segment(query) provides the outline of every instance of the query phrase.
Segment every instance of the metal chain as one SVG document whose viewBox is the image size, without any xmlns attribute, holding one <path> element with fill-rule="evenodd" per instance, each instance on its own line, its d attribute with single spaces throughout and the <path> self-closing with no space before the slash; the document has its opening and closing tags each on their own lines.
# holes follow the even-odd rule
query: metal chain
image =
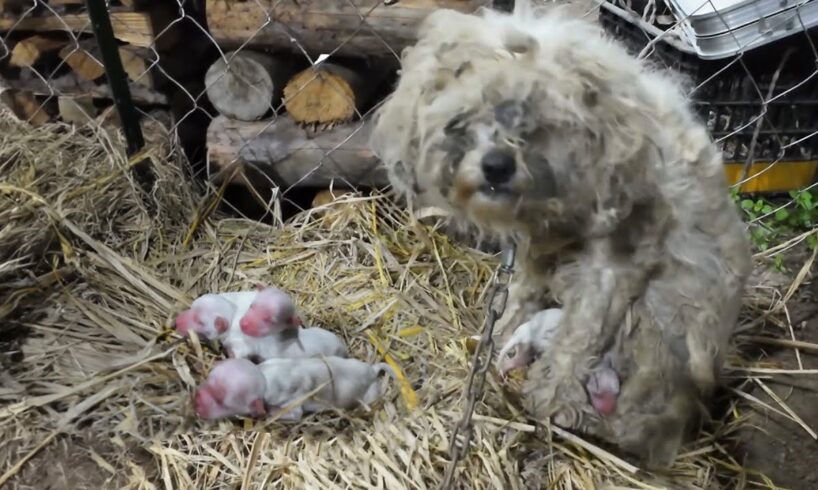
<svg viewBox="0 0 818 490">
<path fill-rule="evenodd" d="M 494 348 L 493 332 L 496 321 L 501 317 L 505 311 L 508 294 L 508 288 L 513 272 L 516 250 L 513 244 L 503 249 L 501 263 L 496 272 L 487 305 L 488 309 L 481 339 L 475 349 L 470 372 L 467 380 L 466 397 L 466 405 L 461 419 L 455 427 L 450 440 L 449 452 L 450 460 L 440 489 L 446 489 L 450 488 L 455 470 L 458 463 L 465 455 L 469 449 L 473 431 L 472 418 L 477 401 L 482 397 L 486 378 L 486 374 L 490 366 Z M 458 445 L 458 437 L 462 434 L 464 440 Z"/>
</svg>

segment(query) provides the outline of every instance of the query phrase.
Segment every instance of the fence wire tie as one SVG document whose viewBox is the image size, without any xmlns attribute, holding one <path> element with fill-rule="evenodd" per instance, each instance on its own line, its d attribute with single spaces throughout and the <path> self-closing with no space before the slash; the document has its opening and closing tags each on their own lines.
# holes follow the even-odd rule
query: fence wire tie
<svg viewBox="0 0 818 490">
<path fill-rule="evenodd" d="M 494 348 L 493 332 L 496 321 L 504 314 L 508 297 L 508 286 L 512 278 L 516 251 L 515 245 L 511 244 L 502 250 L 501 263 L 495 274 L 491 292 L 488 298 L 486 318 L 481 338 L 475 349 L 465 391 L 467 400 L 460 420 L 452 432 L 449 449 L 450 460 L 442 483 L 439 488 L 444 489 L 450 488 L 455 470 L 458 463 L 465 455 L 469 448 L 473 432 L 472 418 L 477 401 L 482 398 L 487 373 L 490 367 Z"/>
</svg>

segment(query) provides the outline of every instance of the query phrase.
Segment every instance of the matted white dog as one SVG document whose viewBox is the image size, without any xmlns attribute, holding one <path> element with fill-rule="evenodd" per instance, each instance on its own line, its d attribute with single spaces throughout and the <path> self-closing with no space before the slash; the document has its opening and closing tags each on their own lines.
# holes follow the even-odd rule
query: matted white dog
<svg viewBox="0 0 818 490">
<path fill-rule="evenodd" d="M 595 24 L 553 7 L 536 12 L 520 1 L 513 15 L 487 10 L 471 16 L 446 9 L 435 11 L 421 24 L 417 43 L 403 52 L 400 79 L 393 94 L 377 112 L 370 145 L 387 167 L 394 187 L 411 203 L 421 195 L 427 204 L 447 208 L 459 222 L 477 226 L 486 234 L 517 242 L 519 257 L 507 307 L 498 327 L 523 325 L 534 313 L 557 303 L 565 312 L 550 348 L 531 366 L 525 392 L 527 407 L 535 415 L 597 434 L 646 459 L 649 464 L 666 464 L 673 460 L 685 435 L 716 384 L 726 346 L 736 323 L 744 285 L 751 268 L 750 250 L 738 212 L 728 195 L 721 154 L 689 106 L 679 81 L 637 60 Z M 601 417 L 591 406 L 583 385 L 604 356 L 622 380 L 615 413 Z"/>
</svg>

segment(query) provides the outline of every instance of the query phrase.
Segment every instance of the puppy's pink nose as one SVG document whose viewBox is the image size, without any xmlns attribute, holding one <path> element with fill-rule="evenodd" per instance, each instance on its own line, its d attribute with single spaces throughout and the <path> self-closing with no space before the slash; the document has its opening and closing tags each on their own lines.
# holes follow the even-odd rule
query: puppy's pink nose
<svg viewBox="0 0 818 490">
<path fill-rule="evenodd" d="M 257 335 L 258 331 L 256 327 L 256 322 L 246 316 L 245 316 L 240 319 L 239 325 L 240 323 L 240 328 L 243 333 L 247 335 L 253 336 Z"/>
<path fill-rule="evenodd" d="M 194 392 L 193 399 L 194 411 L 197 416 L 201 418 L 208 418 L 209 414 L 209 409 L 212 402 L 212 399 L 206 391 L 201 389 Z"/>
<path fill-rule="evenodd" d="M 178 332 L 182 335 L 187 335 L 188 331 L 190 330 L 191 314 L 190 310 L 186 310 L 177 316 L 175 323 L 175 327 Z"/>
<path fill-rule="evenodd" d="M 617 403 L 617 396 L 610 392 L 601 392 L 601 393 L 592 395 L 591 398 L 592 405 L 601 416 L 610 416 L 616 411 Z"/>
</svg>

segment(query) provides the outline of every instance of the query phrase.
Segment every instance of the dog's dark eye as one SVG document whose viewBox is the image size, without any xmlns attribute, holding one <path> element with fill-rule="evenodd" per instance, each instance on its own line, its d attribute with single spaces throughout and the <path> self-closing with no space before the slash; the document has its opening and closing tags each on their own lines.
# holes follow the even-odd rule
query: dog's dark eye
<svg viewBox="0 0 818 490">
<path fill-rule="evenodd" d="M 466 126 L 466 122 L 474 113 L 473 109 L 472 111 L 467 111 L 456 115 L 445 125 L 444 129 L 444 133 L 448 136 L 457 135 L 461 135 L 465 133 Z"/>
<path fill-rule="evenodd" d="M 518 126 L 522 120 L 524 113 L 522 105 L 518 102 L 513 100 L 509 100 L 500 103 L 494 107 L 494 118 L 498 123 L 507 128 L 514 128 Z"/>
<path fill-rule="evenodd" d="M 446 155 L 446 157 L 455 168 L 459 165 L 461 161 L 465 156 L 466 148 L 468 144 L 468 139 L 465 133 L 452 135 L 440 144 L 440 148 Z"/>
</svg>

